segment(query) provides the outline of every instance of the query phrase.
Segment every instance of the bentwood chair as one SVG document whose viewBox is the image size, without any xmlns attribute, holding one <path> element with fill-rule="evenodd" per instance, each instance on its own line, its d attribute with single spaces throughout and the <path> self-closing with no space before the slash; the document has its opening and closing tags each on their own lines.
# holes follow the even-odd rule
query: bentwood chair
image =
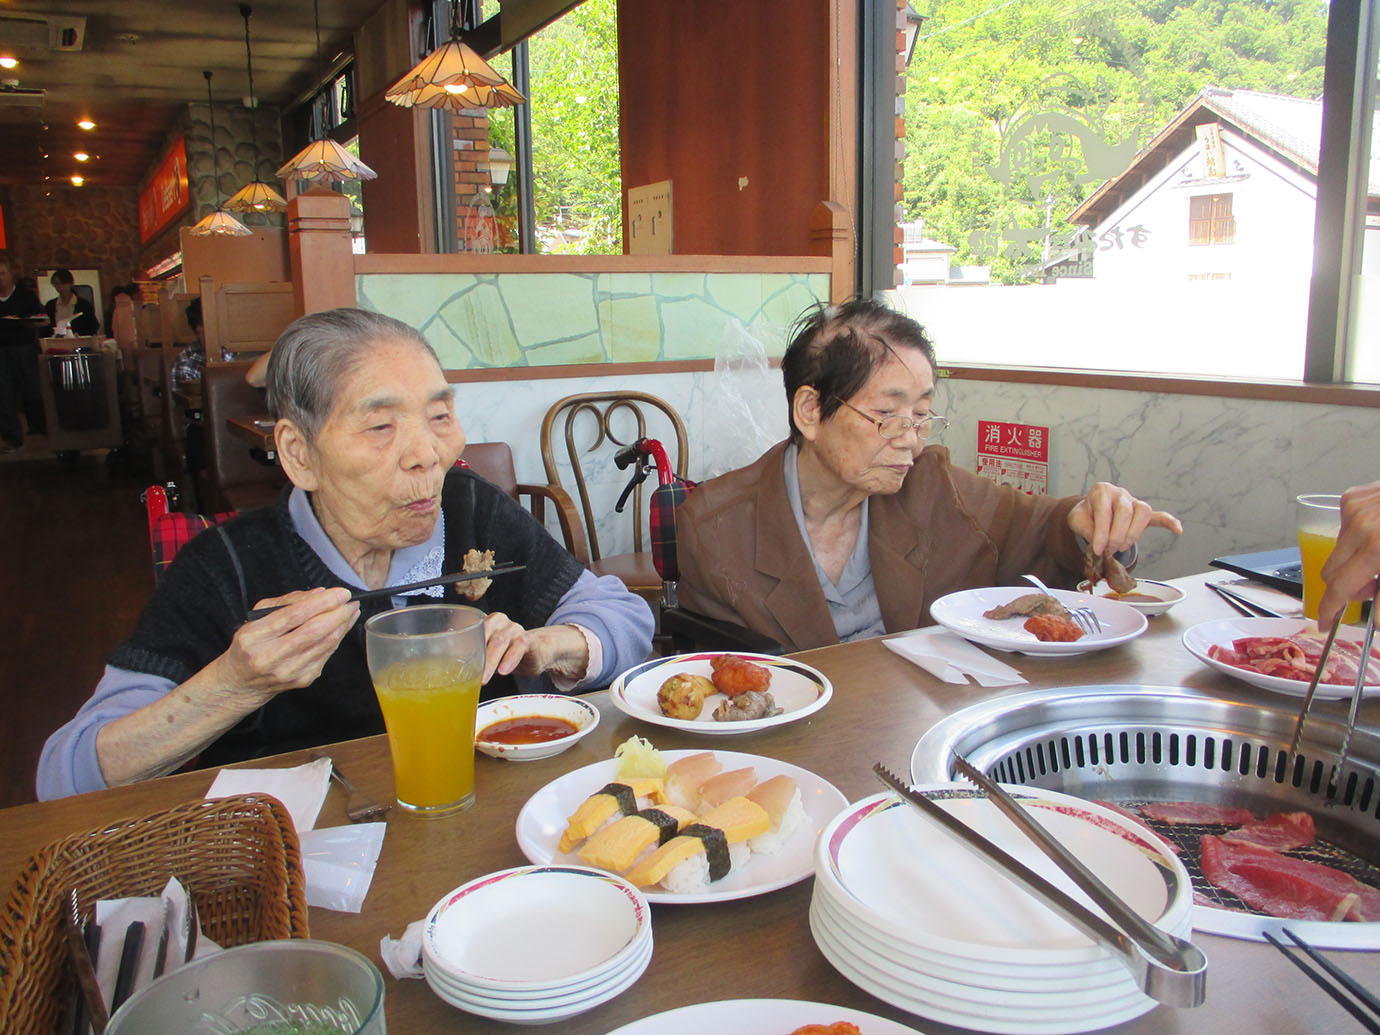
<svg viewBox="0 0 1380 1035">
<path fill-rule="evenodd" d="M 573 542 L 567 544 L 573 555 L 597 575 L 616 575 L 633 591 L 655 605 L 662 596 L 662 579 L 655 567 L 647 533 L 648 507 L 641 482 L 631 486 L 632 551 L 607 554 L 601 546 L 598 520 L 627 477 L 616 465 L 615 454 L 643 438 L 657 438 L 675 446 L 672 462 L 677 476 L 685 478 L 688 459 L 688 434 L 682 418 L 670 404 L 655 395 L 634 391 L 578 393 L 561 399 L 548 410 L 541 428 L 541 449 L 548 483 L 563 490 L 562 471 L 572 480 L 583 521 Z"/>
</svg>

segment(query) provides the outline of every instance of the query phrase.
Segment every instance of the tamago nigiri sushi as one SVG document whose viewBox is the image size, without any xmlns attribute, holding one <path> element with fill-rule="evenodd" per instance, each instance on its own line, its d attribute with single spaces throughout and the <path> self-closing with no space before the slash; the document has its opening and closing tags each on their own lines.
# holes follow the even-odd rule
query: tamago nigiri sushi
<svg viewBox="0 0 1380 1035">
<path fill-rule="evenodd" d="M 644 849 L 653 844 L 659 846 L 666 843 L 685 827 L 696 822 L 697 818 L 693 813 L 670 804 L 639 811 L 601 828 L 588 838 L 578 853 L 580 860 L 588 865 L 621 873 L 632 866 Z"/>
<path fill-rule="evenodd" d="M 655 850 L 626 874 L 627 880 L 640 887 L 648 887 L 659 883 L 669 891 L 687 893 L 702 891 L 713 881 L 721 879 L 734 867 L 745 861 L 750 854 L 745 841 L 770 830 L 770 819 L 763 808 L 745 797 L 734 797 L 683 830 L 680 834 Z"/>
<path fill-rule="evenodd" d="M 656 805 L 663 801 L 662 780 L 638 778 L 625 781 L 611 782 L 584 800 L 569 818 L 567 827 L 558 844 L 559 851 L 568 852 L 614 817 L 630 815 L 639 810 L 638 799 L 647 799 Z"/>
</svg>

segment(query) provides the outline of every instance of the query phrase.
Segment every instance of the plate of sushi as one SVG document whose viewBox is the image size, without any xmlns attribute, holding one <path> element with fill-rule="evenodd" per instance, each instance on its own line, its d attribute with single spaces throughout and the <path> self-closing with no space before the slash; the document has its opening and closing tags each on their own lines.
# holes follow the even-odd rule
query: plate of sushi
<svg viewBox="0 0 1380 1035">
<path fill-rule="evenodd" d="M 613 705 L 630 716 L 660 726 L 713 735 L 740 734 L 799 720 L 823 708 L 832 696 L 832 684 L 818 669 L 791 659 L 752 653 L 702 652 L 651 659 L 620 674 L 608 690 Z"/>
<path fill-rule="evenodd" d="M 576 769 L 547 785 L 530 798 L 517 817 L 516 834 L 520 849 L 531 863 L 591 866 L 618 874 L 641 889 L 651 903 L 690 904 L 726 901 L 758 895 L 793 884 L 812 875 L 815 837 L 848 802 L 832 784 L 802 768 L 767 757 L 730 751 L 656 751 L 642 741 L 655 764 L 630 770 L 624 759 L 612 759 Z"/>
</svg>

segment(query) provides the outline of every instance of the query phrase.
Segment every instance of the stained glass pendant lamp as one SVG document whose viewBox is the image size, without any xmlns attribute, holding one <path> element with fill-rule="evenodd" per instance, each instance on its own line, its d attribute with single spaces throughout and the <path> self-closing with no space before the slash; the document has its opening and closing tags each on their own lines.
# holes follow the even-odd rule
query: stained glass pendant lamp
<svg viewBox="0 0 1380 1035">
<path fill-rule="evenodd" d="M 254 159 L 254 179 L 238 191 L 227 201 L 225 207 L 231 210 L 248 212 L 253 211 L 283 211 L 287 206 L 286 200 L 272 187 L 259 179 L 259 151 L 257 145 L 257 105 L 254 91 L 249 26 L 252 9 L 248 4 L 243 4 L 238 8 L 244 20 L 247 70 L 248 75 L 251 136 Z"/>
<path fill-rule="evenodd" d="M 386 100 L 404 107 L 447 108 L 454 111 L 488 107 L 511 107 L 525 102 L 525 98 L 514 88 L 487 61 L 460 39 L 459 0 L 451 0 L 450 39 L 425 58 L 385 93 Z"/>
<path fill-rule="evenodd" d="M 214 111 L 211 89 L 212 72 L 204 69 L 203 74 L 207 82 L 208 106 L 210 111 L 211 149 L 213 164 L 212 171 L 216 186 L 216 210 L 191 227 L 189 232 L 199 235 L 209 235 L 214 234 L 240 236 L 252 235 L 252 231 L 232 215 L 224 211 L 222 204 L 219 184 Z"/>
</svg>

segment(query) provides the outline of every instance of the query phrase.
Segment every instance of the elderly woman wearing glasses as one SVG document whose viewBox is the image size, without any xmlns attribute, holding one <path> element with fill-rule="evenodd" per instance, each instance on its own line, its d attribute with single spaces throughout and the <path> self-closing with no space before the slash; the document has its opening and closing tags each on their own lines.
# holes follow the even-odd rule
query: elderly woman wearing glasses
<svg viewBox="0 0 1380 1035">
<path fill-rule="evenodd" d="M 1180 533 L 1181 522 L 1110 483 L 1096 483 L 1084 497 L 1032 497 L 950 465 L 947 449 L 925 443 L 948 423 L 930 410 L 936 381 L 933 343 L 919 324 L 873 300 L 855 299 L 837 307 L 813 309 L 801 321 L 781 363 L 789 410 L 790 436 L 752 464 L 702 484 L 678 511 L 677 526 L 681 603 L 691 610 L 748 626 L 795 651 L 929 624 L 929 607 L 937 598 L 961 589 L 1016 583 L 1022 573 L 1032 572 L 1055 584 L 1072 585 L 1082 570 L 1086 545 L 1099 555 L 1129 550 L 1151 525 Z"/>
</svg>

